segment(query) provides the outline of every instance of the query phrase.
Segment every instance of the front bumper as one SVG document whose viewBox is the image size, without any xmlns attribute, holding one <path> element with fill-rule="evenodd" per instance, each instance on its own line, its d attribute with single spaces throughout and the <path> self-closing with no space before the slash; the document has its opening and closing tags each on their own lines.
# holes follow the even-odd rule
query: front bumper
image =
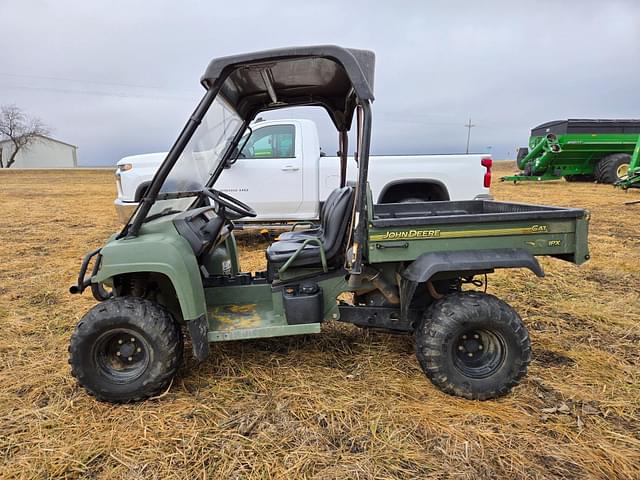
<svg viewBox="0 0 640 480">
<path fill-rule="evenodd" d="M 124 224 L 128 222 L 129 219 L 139 204 L 136 202 L 125 202 L 119 199 L 114 200 L 114 204 L 119 221 Z"/>
</svg>

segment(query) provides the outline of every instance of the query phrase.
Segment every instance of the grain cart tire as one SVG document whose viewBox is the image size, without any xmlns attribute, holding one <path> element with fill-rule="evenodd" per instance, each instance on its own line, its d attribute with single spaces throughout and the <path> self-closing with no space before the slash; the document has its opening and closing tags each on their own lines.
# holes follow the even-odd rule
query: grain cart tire
<svg viewBox="0 0 640 480">
<path fill-rule="evenodd" d="M 415 332 L 416 353 L 422 369 L 431 382 L 446 393 L 470 399 L 485 400 L 505 395 L 526 373 L 531 357 L 531 347 L 527 330 L 519 316 L 508 304 L 494 296 L 479 292 L 458 292 L 446 296 L 432 305 L 425 313 Z"/>
<path fill-rule="evenodd" d="M 76 327 L 71 337 L 69 349 L 69 361 L 73 375 L 84 389 L 98 400 L 114 403 L 124 403 L 146 399 L 157 394 L 167 388 L 181 363 L 183 350 L 183 341 L 180 329 L 167 310 L 152 301 L 134 297 L 116 297 L 100 303 L 87 312 Z"/>
<path fill-rule="evenodd" d="M 627 175 L 629 166 L 631 161 L 631 156 L 624 153 L 615 153 L 604 157 L 596 164 L 596 178 L 599 183 L 608 184 L 612 184 L 616 182 Z"/>
</svg>

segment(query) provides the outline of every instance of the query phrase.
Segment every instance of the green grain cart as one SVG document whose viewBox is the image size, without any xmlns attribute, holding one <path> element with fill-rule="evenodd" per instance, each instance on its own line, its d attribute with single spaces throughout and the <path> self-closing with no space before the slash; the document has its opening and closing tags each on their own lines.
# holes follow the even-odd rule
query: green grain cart
<svg viewBox="0 0 640 480">
<path fill-rule="evenodd" d="M 569 182 L 584 181 L 595 181 L 608 184 L 627 183 L 636 171 L 640 175 L 640 163 L 638 159 L 637 147 L 640 143 L 640 120 L 575 119 L 546 122 L 532 129 L 528 147 L 519 148 L 517 162 L 520 172 L 514 175 L 502 177 L 501 181 L 533 181 L 556 180 L 564 177 Z"/>
</svg>

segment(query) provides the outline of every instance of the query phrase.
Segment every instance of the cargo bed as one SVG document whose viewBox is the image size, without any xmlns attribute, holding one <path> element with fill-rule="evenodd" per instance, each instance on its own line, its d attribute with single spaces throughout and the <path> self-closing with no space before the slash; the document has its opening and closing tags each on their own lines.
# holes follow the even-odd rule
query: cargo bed
<svg viewBox="0 0 640 480">
<path fill-rule="evenodd" d="M 580 209 L 480 200 L 469 201 L 453 201 L 372 205 L 369 218 L 368 253 L 370 262 L 380 262 L 410 260 L 427 251 L 443 251 L 497 249 L 522 249 L 534 255 L 549 255 L 579 264 L 589 259 L 587 239 L 588 212 Z"/>
</svg>

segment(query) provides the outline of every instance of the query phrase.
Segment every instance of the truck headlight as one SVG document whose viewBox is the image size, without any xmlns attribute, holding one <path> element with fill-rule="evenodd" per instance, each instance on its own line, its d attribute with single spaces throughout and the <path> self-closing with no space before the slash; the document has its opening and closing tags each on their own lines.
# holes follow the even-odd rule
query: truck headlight
<svg viewBox="0 0 640 480">
<path fill-rule="evenodd" d="M 117 168 L 118 172 L 122 172 L 130 170 L 133 168 L 133 165 L 129 163 L 124 163 L 126 164 L 121 164 L 117 166 Z"/>
</svg>

